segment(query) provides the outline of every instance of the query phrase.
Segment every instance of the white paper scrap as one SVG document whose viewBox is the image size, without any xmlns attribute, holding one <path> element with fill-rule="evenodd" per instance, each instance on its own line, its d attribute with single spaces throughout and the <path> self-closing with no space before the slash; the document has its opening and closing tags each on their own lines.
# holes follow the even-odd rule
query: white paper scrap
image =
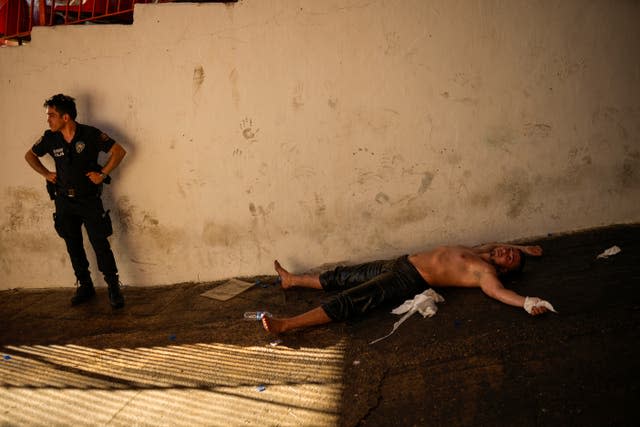
<svg viewBox="0 0 640 427">
<path fill-rule="evenodd" d="M 617 246 L 612 246 L 597 256 L 597 259 L 604 258 L 615 255 L 621 252 L 621 249 Z"/>
</svg>

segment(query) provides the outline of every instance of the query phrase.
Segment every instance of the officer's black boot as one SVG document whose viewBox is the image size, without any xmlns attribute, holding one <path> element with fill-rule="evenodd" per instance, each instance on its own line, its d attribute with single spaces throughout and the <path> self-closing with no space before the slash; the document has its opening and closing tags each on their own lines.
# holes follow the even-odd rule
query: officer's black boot
<svg viewBox="0 0 640 427">
<path fill-rule="evenodd" d="M 77 287 L 75 295 L 71 298 L 71 302 L 72 306 L 74 306 L 85 302 L 93 298 L 96 294 L 95 289 L 91 281 L 85 281 L 81 283 Z M 76 282 L 77 286 L 79 282 Z"/>
<path fill-rule="evenodd" d="M 125 304 L 124 298 L 120 290 L 120 283 L 117 278 L 114 280 L 110 280 L 108 283 L 108 292 L 110 303 L 113 308 L 118 309 L 124 307 L 124 302 Z"/>
</svg>

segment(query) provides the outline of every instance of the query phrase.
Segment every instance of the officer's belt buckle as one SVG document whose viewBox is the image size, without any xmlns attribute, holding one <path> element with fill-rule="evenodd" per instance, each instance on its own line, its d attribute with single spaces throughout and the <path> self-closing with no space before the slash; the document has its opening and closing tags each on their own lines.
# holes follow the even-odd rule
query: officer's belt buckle
<svg viewBox="0 0 640 427">
<path fill-rule="evenodd" d="M 71 198 L 75 197 L 76 193 L 75 195 L 75 189 L 71 188 L 69 189 L 67 189 L 67 196 Z"/>
</svg>

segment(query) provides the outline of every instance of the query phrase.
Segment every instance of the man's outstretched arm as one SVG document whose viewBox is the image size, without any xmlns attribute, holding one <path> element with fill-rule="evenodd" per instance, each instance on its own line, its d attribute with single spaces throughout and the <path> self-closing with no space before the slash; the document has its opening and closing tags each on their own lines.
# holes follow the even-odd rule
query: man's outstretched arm
<svg viewBox="0 0 640 427">
<path fill-rule="evenodd" d="M 475 273 L 479 280 L 480 287 L 485 294 L 492 298 L 509 305 L 524 308 L 530 315 L 540 315 L 550 310 L 555 311 L 549 302 L 536 297 L 527 297 L 520 295 L 513 291 L 504 287 L 495 275 L 488 272 L 481 272 L 479 271 Z"/>
<path fill-rule="evenodd" d="M 490 243 L 486 244 L 480 245 L 470 248 L 476 253 L 487 253 L 497 247 L 502 246 L 511 247 L 517 249 L 521 251 L 525 254 L 532 256 L 541 256 L 543 252 L 542 248 L 538 245 L 518 245 L 503 243 Z"/>
</svg>

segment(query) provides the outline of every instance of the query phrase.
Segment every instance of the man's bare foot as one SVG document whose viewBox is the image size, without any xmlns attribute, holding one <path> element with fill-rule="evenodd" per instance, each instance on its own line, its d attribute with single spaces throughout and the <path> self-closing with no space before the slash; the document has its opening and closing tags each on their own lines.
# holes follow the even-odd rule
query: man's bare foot
<svg viewBox="0 0 640 427">
<path fill-rule="evenodd" d="M 287 289 L 293 286 L 294 285 L 292 281 L 292 275 L 287 271 L 283 268 L 277 260 L 275 260 L 274 263 L 274 267 L 280 278 L 282 288 Z"/>
<path fill-rule="evenodd" d="M 284 331 L 284 326 L 282 320 L 265 316 L 261 319 L 264 329 L 268 332 L 274 334 L 278 334 Z"/>
</svg>

